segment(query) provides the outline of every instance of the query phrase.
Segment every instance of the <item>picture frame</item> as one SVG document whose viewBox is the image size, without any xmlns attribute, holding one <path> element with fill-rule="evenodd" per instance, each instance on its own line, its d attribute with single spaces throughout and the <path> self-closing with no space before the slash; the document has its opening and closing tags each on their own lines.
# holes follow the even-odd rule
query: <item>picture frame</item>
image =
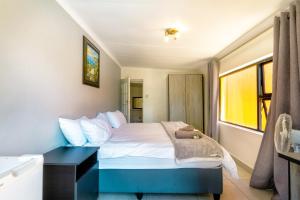
<svg viewBox="0 0 300 200">
<path fill-rule="evenodd" d="M 132 97 L 132 109 L 142 109 L 143 107 L 143 98 L 141 97 Z"/>
<path fill-rule="evenodd" d="M 82 82 L 87 85 L 98 88 L 100 87 L 100 52 L 95 45 L 91 42 L 84 36 L 83 37 L 83 65 Z"/>
</svg>

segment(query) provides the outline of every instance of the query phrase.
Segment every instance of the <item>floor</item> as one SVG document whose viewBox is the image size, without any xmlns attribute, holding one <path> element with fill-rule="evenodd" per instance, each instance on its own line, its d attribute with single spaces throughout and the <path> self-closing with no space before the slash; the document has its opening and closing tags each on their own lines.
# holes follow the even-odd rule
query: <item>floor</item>
<svg viewBox="0 0 300 200">
<path fill-rule="evenodd" d="M 253 188 L 249 187 L 250 173 L 243 169 L 242 167 L 238 166 L 238 168 L 240 179 L 236 180 L 230 177 L 224 169 L 224 190 L 221 196 L 221 200 L 270 200 L 272 195 L 272 191 L 264 190 L 257 190 Z M 143 200 L 211 200 L 213 199 L 212 195 L 207 194 L 199 195 L 178 195 L 148 194 L 144 194 Z M 136 200 L 135 194 L 99 194 L 98 200 Z"/>
</svg>

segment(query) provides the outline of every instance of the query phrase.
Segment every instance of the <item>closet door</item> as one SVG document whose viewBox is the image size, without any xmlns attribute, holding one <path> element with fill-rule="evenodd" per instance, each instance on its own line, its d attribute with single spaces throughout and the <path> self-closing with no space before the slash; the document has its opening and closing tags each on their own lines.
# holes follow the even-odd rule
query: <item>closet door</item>
<svg viewBox="0 0 300 200">
<path fill-rule="evenodd" d="M 169 75 L 169 81 L 168 79 L 169 87 L 169 121 L 181 121 L 186 122 L 186 105 L 185 80 L 185 75 L 181 74 L 175 75 Z"/>
<path fill-rule="evenodd" d="M 196 75 L 186 75 L 186 119 L 187 123 L 193 125 L 193 126 L 201 131 L 203 131 L 204 118 L 203 95 L 204 97 L 203 90 L 203 76 L 199 74 L 194 74 Z"/>
</svg>

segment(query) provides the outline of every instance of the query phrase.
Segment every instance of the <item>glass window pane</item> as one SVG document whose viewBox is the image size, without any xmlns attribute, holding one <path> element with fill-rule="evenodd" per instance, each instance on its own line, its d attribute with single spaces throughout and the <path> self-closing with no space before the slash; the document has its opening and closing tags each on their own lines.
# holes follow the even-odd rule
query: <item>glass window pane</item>
<svg viewBox="0 0 300 200">
<path fill-rule="evenodd" d="M 268 114 L 270 107 L 271 100 L 266 100 L 262 101 L 260 101 L 261 110 L 261 114 L 260 112 L 262 121 L 262 127 L 261 131 L 265 131 L 266 124 L 267 118 L 266 119 L 266 114 Z M 264 106 L 263 102 L 266 104 Z"/>
<path fill-rule="evenodd" d="M 265 93 L 272 93 L 272 76 L 273 62 L 269 62 L 265 64 L 263 64 L 264 83 L 265 89 Z"/>
<path fill-rule="evenodd" d="M 220 89 L 221 111 L 221 120 L 224 121 L 244 126 L 252 128 L 257 129 L 257 69 L 255 65 L 242 70 L 225 76 L 220 78 Z"/>
</svg>

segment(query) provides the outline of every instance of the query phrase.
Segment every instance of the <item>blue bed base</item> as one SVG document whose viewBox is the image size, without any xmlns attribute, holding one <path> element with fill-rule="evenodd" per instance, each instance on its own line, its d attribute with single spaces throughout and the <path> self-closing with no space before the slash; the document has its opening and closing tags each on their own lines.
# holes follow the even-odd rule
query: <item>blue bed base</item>
<svg viewBox="0 0 300 200">
<path fill-rule="evenodd" d="M 99 192 L 118 193 L 163 193 L 190 194 L 213 193 L 215 199 L 219 199 L 220 195 L 223 191 L 223 184 L 222 167 L 217 168 L 204 169 L 194 168 L 165 169 L 100 169 L 99 174 Z"/>
</svg>

